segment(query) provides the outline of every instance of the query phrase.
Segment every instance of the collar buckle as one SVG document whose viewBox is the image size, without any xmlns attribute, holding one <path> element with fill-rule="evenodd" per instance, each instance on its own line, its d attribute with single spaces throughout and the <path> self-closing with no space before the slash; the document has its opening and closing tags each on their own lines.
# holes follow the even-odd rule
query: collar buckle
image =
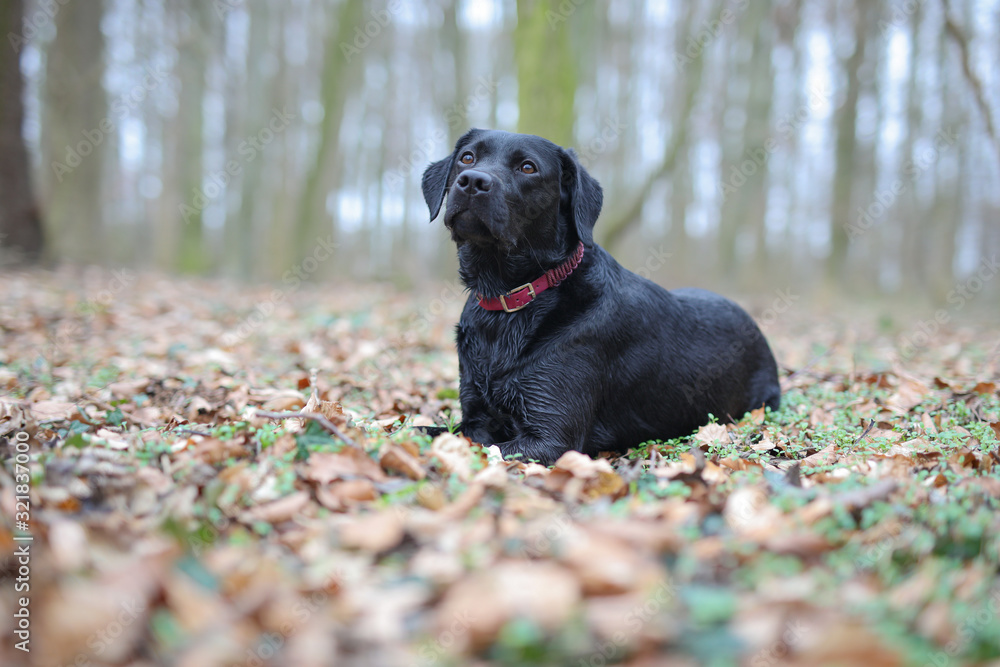
<svg viewBox="0 0 1000 667">
<path fill-rule="evenodd" d="M 533 284 L 529 282 L 522 285 L 511 290 L 505 294 L 500 296 L 499 299 L 504 311 L 510 313 L 518 311 L 522 309 L 532 302 L 536 298 L 536 293 Z M 514 307 L 507 306 L 506 297 L 525 289 L 529 291 L 530 297 L 522 305 Z"/>
</svg>

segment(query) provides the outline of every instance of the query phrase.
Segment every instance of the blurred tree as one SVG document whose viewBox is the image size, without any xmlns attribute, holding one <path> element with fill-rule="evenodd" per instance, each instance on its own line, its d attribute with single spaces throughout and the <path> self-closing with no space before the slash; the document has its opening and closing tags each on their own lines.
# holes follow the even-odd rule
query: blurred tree
<svg viewBox="0 0 1000 667">
<path fill-rule="evenodd" d="M 514 35 L 516 50 L 519 113 L 517 131 L 541 136 L 563 146 L 574 144 L 574 100 L 577 86 L 575 60 L 571 49 L 569 32 L 570 18 L 578 7 L 570 3 L 553 0 L 517 0 L 517 24 Z"/>
<path fill-rule="evenodd" d="M 843 64 L 846 83 L 841 105 L 837 111 L 835 156 L 836 162 L 831 203 L 830 230 L 831 248 L 827 263 L 827 278 L 836 285 L 843 285 L 847 278 L 847 253 L 849 240 L 848 231 L 851 224 L 857 222 L 851 217 L 856 215 L 853 195 L 855 184 L 857 138 L 856 134 L 858 101 L 861 87 L 859 73 L 865 60 L 865 51 L 868 27 L 875 18 L 871 3 L 863 1 L 857 3 L 851 3 L 847 10 L 852 18 L 849 22 L 853 35 L 853 48 Z"/>
<path fill-rule="evenodd" d="M 607 216 L 603 223 L 602 243 L 610 250 L 614 249 L 631 227 L 641 221 L 642 210 L 655 184 L 674 170 L 683 147 L 687 145 L 690 118 L 702 83 L 705 54 L 699 52 L 696 57 L 690 58 L 684 63 L 682 80 L 685 87 L 679 111 L 673 123 L 670 139 L 666 144 L 663 158 L 659 166 L 647 175 L 640 186 L 626 197 L 624 204 Z M 695 39 L 695 23 L 698 13 L 697 3 L 689 3 L 676 44 L 687 44 L 689 39 Z M 716 17 L 721 14 L 722 0 L 716 0 L 708 16 Z M 673 224 L 682 224 L 682 219 L 674 219 Z"/>
<path fill-rule="evenodd" d="M 46 235 L 57 257 L 77 262 L 97 263 L 106 257 L 102 201 L 106 147 L 114 127 L 108 114 L 108 102 L 102 83 L 104 68 L 104 36 L 101 28 L 103 2 L 73 2 L 60 5 L 55 15 L 56 35 L 47 52 L 44 99 L 43 172 L 47 178 L 43 182 L 44 219 L 48 224 Z"/>
<path fill-rule="evenodd" d="M 0 96 L 4 101 L 0 109 L 0 248 L 14 259 L 32 261 L 37 260 L 42 255 L 44 238 L 41 223 L 33 197 L 27 153 L 22 132 L 23 118 L 23 92 L 24 84 L 20 66 L 21 43 L 14 39 L 8 48 L 0 48 Z M 19 37 L 24 13 L 24 0 L 11 0 L 0 5 L 0 36 Z"/>
<path fill-rule="evenodd" d="M 314 152 L 305 174 L 305 182 L 298 205 L 295 250 L 299 259 L 310 253 L 319 239 L 336 232 L 336 226 L 331 223 L 326 209 L 327 197 L 337 179 L 334 173 L 342 163 L 330 159 L 338 139 L 348 94 L 355 77 L 348 75 L 364 67 L 363 50 L 371 42 L 362 42 L 360 48 L 356 43 L 359 38 L 354 30 L 361 28 L 364 4 L 357 0 L 345 0 L 329 25 L 324 53 L 320 99 L 324 111 L 318 139 L 314 141 Z"/>
<path fill-rule="evenodd" d="M 183 203 L 177 223 L 181 226 L 180 244 L 174 267 L 181 272 L 199 273 L 205 271 L 209 264 L 208 250 L 204 238 L 203 211 L 212 202 L 204 183 L 204 102 L 206 87 L 205 71 L 208 63 L 211 4 L 198 0 L 186 0 L 172 4 L 178 30 L 176 75 L 180 86 L 176 123 L 179 136 L 179 161 L 176 165 Z"/>
<path fill-rule="evenodd" d="M 769 181 L 770 141 L 776 140 L 772 134 L 771 107 L 773 96 L 772 46 L 775 24 L 769 3 L 758 2 L 749 4 L 739 22 L 740 35 L 731 49 L 735 62 L 728 89 L 737 88 L 741 94 L 739 104 L 727 105 L 723 113 L 738 112 L 742 106 L 742 137 L 721 143 L 725 146 L 734 146 L 732 157 L 723 164 L 722 181 L 734 187 L 723 191 L 720 221 L 719 247 L 721 272 L 731 284 L 743 267 L 751 274 L 757 264 L 743 261 L 740 256 L 749 257 L 751 249 L 759 256 L 764 255 L 764 227 Z M 733 173 L 739 173 L 743 180 L 734 178 Z M 749 58 L 742 57 L 749 51 Z"/>
<path fill-rule="evenodd" d="M 271 93 L 263 64 L 266 60 L 275 58 L 270 39 L 270 23 L 274 18 L 269 3 L 253 2 L 246 7 L 249 22 L 248 43 L 242 72 L 233 72 L 228 78 L 227 84 L 232 90 L 232 99 L 242 99 L 242 104 L 227 107 L 230 115 L 227 121 L 227 155 L 234 159 L 240 160 L 239 146 L 246 137 L 265 127 L 272 112 Z M 266 160 L 259 158 L 243 163 L 239 207 L 228 215 L 225 222 L 223 260 L 230 273 L 242 279 L 248 279 L 253 275 L 256 240 L 267 233 L 267 229 L 259 230 L 256 223 L 261 212 L 258 207 L 263 171 Z M 243 86 L 236 88 L 236 81 L 246 80 Z M 227 25 L 227 30 L 235 29 L 231 20 Z"/>
</svg>

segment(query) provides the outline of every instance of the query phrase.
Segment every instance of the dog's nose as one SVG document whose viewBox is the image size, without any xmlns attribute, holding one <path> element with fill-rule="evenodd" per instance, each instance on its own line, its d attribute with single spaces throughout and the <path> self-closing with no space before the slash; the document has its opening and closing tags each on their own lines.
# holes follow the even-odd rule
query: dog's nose
<svg viewBox="0 0 1000 667">
<path fill-rule="evenodd" d="M 469 195 L 473 195 L 488 192 L 492 185 L 492 177 L 484 172 L 473 170 L 466 170 L 457 178 L 457 186 L 463 191 Z"/>
</svg>

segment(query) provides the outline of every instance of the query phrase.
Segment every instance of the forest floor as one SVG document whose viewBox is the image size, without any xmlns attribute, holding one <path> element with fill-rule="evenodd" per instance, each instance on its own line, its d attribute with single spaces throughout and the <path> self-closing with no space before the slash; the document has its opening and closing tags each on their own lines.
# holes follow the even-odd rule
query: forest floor
<svg viewBox="0 0 1000 667">
<path fill-rule="evenodd" d="M 777 413 L 751 414 L 735 425 L 708 424 L 690 438 L 647 444 L 624 456 L 565 455 L 554 467 L 508 460 L 452 434 L 432 440 L 412 430 L 414 424 L 458 422 L 457 363 L 451 336 L 460 301 L 453 287 L 425 297 L 370 286 L 253 288 L 132 274 L 32 272 L 0 275 L 0 507 L 0 662 L 4 665 L 357 665 L 887 665 L 1000 664 L 1000 394 L 1000 338 L 994 325 L 927 327 L 931 315 L 917 312 L 913 329 L 883 318 L 812 312 L 803 301 L 755 309 L 782 367 L 783 406 Z M 264 417 L 304 409 L 326 420 Z"/>
</svg>

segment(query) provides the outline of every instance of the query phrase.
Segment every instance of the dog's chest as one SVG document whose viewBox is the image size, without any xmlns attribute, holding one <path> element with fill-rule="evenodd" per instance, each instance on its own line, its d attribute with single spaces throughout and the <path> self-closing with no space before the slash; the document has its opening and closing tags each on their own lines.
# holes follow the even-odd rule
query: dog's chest
<svg viewBox="0 0 1000 667">
<path fill-rule="evenodd" d="M 524 390 L 524 381 L 531 373 L 531 345 L 533 328 L 527 318 L 511 317 L 505 320 L 491 318 L 485 321 L 477 321 L 473 318 L 463 318 L 458 327 L 457 344 L 461 368 L 462 381 L 489 403 L 506 406 L 511 409 L 522 402 L 520 396 Z"/>
</svg>

